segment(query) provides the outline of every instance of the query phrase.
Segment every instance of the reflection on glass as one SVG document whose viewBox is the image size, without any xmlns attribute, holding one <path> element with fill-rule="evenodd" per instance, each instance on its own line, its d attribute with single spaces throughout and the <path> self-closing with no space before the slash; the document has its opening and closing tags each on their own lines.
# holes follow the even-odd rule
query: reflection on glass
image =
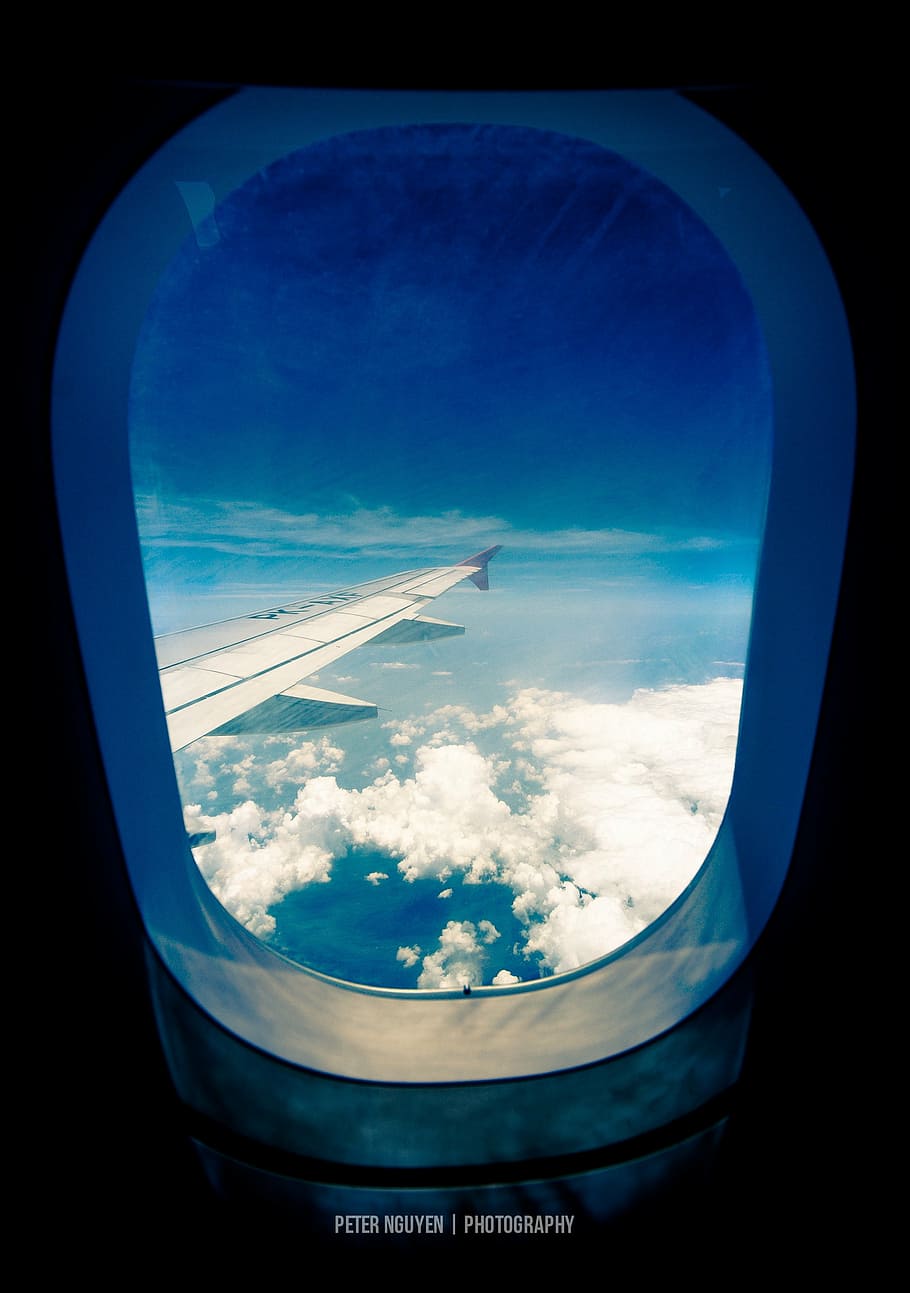
<svg viewBox="0 0 910 1293">
<path fill-rule="evenodd" d="M 327 727 L 203 736 L 174 755 L 197 863 L 217 896 L 244 925 L 294 960 L 351 981 L 410 989 L 515 982 L 570 970 L 620 946 L 661 914 L 691 880 L 709 851 L 729 795 L 771 444 L 771 390 L 761 333 L 743 283 L 717 239 L 667 187 L 611 152 L 580 139 L 520 127 L 431 125 L 376 129 L 328 138 L 260 171 L 208 213 L 202 238 L 191 234 L 158 285 L 134 359 L 130 450 L 153 624 L 159 634 L 316 597 L 419 568 L 450 566 L 496 544 L 487 592 L 458 581 L 425 611 L 467 630 L 418 642 L 373 640 L 301 677 L 307 685 L 377 706 L 376 718 Z"/>
</svg>

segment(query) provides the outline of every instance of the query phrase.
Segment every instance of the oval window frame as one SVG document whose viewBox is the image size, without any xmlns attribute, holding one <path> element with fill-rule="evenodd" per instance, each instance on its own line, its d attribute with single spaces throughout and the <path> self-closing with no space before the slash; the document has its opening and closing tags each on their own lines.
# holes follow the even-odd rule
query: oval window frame
<svg viewBox="0 0 910 1293">
<path fill-rule="evenodd" d="M 54 368 L 52 430 L 58 504 L 74 610 L 107 778 L 132 885 L 149 939 L 166 969 L 206 1014 L 237 1038 L 279 1061 L 336 1076 L 374 1082 L 484 1082 L 546 1074 L 606 1060 L 641 1046 L 686 1018 L 718 991 L 745 958 L 775 907 L 789 864 L 814 743 L 843 559 L 853 471 L 855 398 L 849 334 L 836 282 L 812 227 L 780 180 L 744 143 L 705 112 L 670 91 L 498 94 L 247 89 L 207 111 L 159 150 L 114 200 L 79 266 L 63 317 Z M 769 506 L 760 557 L 735 774 L 727 813 L 711 853 L 688 889 L 659 920 L 621 949 L 568 974 L 512 987 L 475 989 L 467 1031 L 461 992 L 373 989 L 339 982 L 286 961 L 249 935 L 218 905 L 199 874 L 187 844 L 161 705 L 130 481 L 127 426 L 129 376 L 135 339 L 156 280 L 187 231 L 187 211 L 175 182 L 204 176 L 218 199 L 270 161 L 329 133 L 427 120 L 500 122 L 559 131 L 602 143 L 663 180 L 691 206 L 725 246 L 751 293 L 768 346 L 775 400 L 775 441 Z"/>
</svg>

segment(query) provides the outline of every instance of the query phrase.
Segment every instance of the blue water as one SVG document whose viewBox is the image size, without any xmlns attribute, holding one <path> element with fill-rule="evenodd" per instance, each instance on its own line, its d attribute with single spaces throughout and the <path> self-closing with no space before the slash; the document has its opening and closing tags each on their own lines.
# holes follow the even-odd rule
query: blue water
<svg viewBox="0 0 910 1293">
<path fill-rule="evenodd" d="M 270 945 L 298 963 L 336 977 L 373 986 L 416 989 L 423 957 L 437 950 L 439 935 L 448 921 L 491 921 L 502 936 L 491 945 L 482 978 L 486 984 L 503 968 L 524 980 L 539 978 L 536 962 L 529 962 L 513 949 L 515 944 L 522 945 L 521 926 L 512 913 L 513 891 L 499 884 L 464 885 L 458 875 L 445 880 L 423 879 L 408 883 L 397 873 L 396 860 L 368 849 L 353 849 L 334 863 L 329 883 L 308 885 L 269 909 L 278 924 Z M 409 968 L 395 958 L 403 940 L 403 930 L 408 946 L 420 945 L 419 961 Z M 390 878 L 375 885 L 364 879 L 368 873 L 385 872 Z M 440 899 L 438 893 L 447 888 L 454 890 L 450 899 Z"/>
</svg>

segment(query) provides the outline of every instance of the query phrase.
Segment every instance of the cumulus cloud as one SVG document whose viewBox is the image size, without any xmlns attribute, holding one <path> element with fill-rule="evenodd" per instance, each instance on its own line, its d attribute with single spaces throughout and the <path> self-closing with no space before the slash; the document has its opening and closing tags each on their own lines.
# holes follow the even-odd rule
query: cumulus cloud
<svg viewBox="0 0 910 1293">
<path fill-rule="evenodd" d="M 503 969 L 494 976 L 491 981 L 494 986 L 505 986 L 521 982 L 520 978 L 507 970 Z"/>
<path fill-rule="evenodd" d="M 340 770 L 344 760 L 344 751 L 334 744 L 330 735 L 314 740 L 303 740 L 297 735 L 269 735 L 254 741 L 249 738 L 206 737 L 194 743 L 188 751 L 180 752 L 177 757 L 178 774 L 185 792 L 197 797 L 206 792 L 209 799 L 218 796 L 214 789 L 219 779 L 230 778 L 232 795 L 245 798 L 261 791 L 263 785 L 275 790 L 282 790 L 289 784 L 300 784 L 317 772 L 334 773 Z M 271 755 L 276 749 L 281 751 L 280 757 L 263 760 L 265 750 Z"/>
<path fill-rule="evenodd" d="M 250 777 L 255 761 L 255 755 L 249 754 L 232 766 L 230 770 L 234 777 L 232 788 L 233 795 L 238 797 L 250 794 L 253 788 L 253 783 Z"/>
<path fill-rule="evenodd" d="M 320 740 L 303 742 L 292 749 L 282 758 L 270 762 L 263 773 L 266 784 L 275 789 L 280 789 L 289 784 L 299 784 L 315 773 L 333 773 L 338 771 L 343 763 L 344 751 L 333 744 L 330 737 L 324 735 Z"/>
<path fill-rule="evenodd" d="M 398 747 L 410 745 L 426 732 L 426 726 L 414 718 L 383 723 L 383 728 L 391 731 L 390 744 Z"/>
<path fill-rule="evenodd" d="M 265 814 L 252 801 L 246 801 L 228 813 L 209 815 L 203 813 L 200 804 L 185 807 L 185 821 L 189 832 L 215 832 L 215 840 L 195 850 L 196 863 L 215 895 L 230 912 L 252 932 L 260 937 L 269 937 L 275 931 L 275 918 L 268 910 L 290 893 L 310 883 L 327 881 L 337 841 L 327 833 L 321 842 L 303 828 L 304 818 L 289 820 L 282 814 Z"/>
<path fill-rule="evenodd" d="M 405 946 L 399 947 L 396 953 L 396 959 L 403 964 L 406 968 L 410 968 L 417 964 L 422 949 L 416 945 L 411 947 Z"/>
<path fill-rule="evenodd" d="M 216 842 L 197 851 L 200 865 L 222 902 L 255 933 L 266 934 L 275 926 L 270 908 L 295 887 L 329 879 L 332 860 L 355 848 L 369 850 L 390 862 L 405 882 L 433 878 L 450 891 L 453 877 L 468 885 L 498 884 L 512 893 L 512 910 L 524 933 L 520 947 L 532 971 L 563 973 L 607 953 L 646 927 L 682 892 L 707 856 L 725 809 L 731 783 L 742 689 L 742 679 L 718 678 L 707 684 L 638 691 L 626 703 L 592 703 L 567 693 L 533 688 L 517 689 L 507 703 L 479 714 L 463 706 L 444 706 L 416 722 L 391 726 L 393 735 L 414 743 L 413 763 L 402 754 L 394 757 L 412 772 L 386 770 L 363 789 L 343 789 L 329 768 L 336 753 L 328 737 L 290 751 L 297 773 L 306 777 L 289 808 L 269 816 L 250 799 L 232 813 L 207 817 L 197 806 L 186 811 L 189 830 L 216 829 Z M 441 987 L 482 982 L 489 943 L 500 936 L 489 922 L 451 921 L 442 933 L 438 949 L 424 957 L 418 986 Z"/>
<path fill-rule="evenodd" d="M 432 715 L 432 723 L 457 723 L 467 732 L 476 733 L 509 723 L 511 718 L 510 706 L 495 705 L 487 713 L 478 713 L 467 706 L 449 704 L 438 708 Z"/>
<path fill-rule="evenodd" d="M 207 787 L 215 787 L 215 776 L 205 752 L 198 749 L 204 742 L 198 742 L 194 750 L 193 769 L 190 779 L 195 786 L 201 789 Z"/>
<path fill-rule="evenodd" d="M 390 879 L 387 872 L 374 871 L 367 874 L 365 878 L 368 882 L 377 887 L 382 881 Z"/>
<path fill-rule="evenodd" d="M 423 989 L 474 986 L 482 983 L 484 966 L 488 958 L 487 946 L 501 936 L 491 922 L 482 920 L 476 925 L 470 921 L 449 921 L 441 933 L 437 951 L 423 958 L 422 969 L 418 979 L 418 987 Z"/>
</svg>

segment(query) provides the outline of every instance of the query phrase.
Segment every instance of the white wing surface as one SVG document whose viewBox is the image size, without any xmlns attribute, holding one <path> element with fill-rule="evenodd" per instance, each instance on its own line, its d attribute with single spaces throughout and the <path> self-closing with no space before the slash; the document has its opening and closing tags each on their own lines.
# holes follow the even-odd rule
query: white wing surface
<svg viewBox="0 0 910 1293">
<path fill-rule="evenodd" d="M 258 613 L 156 638 L 161 688 L 174 753 L 203 736 L 297 731 L 376 717 L 376 704 L 306 684 L 306 679 L 366 642 L 403 644 L 463 633 L 464 627 L 421 615 L 422 608 L 466 577 L 482 589 L 488 588 L 487 562 L 501 549 L 499 544 L 454 565 L 412 570 Z"/>
</svg>

